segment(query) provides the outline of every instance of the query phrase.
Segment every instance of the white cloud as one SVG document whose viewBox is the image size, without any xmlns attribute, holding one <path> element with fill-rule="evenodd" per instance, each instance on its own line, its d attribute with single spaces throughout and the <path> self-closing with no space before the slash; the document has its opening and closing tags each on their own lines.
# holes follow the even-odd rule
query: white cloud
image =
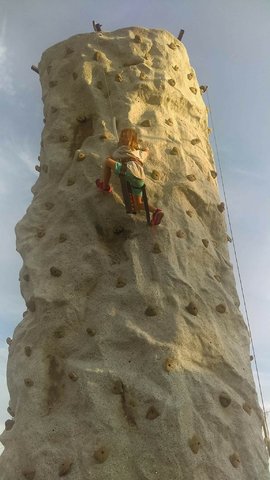
<svg viewBox="0 0 270 480">
<path fill-rule="evenodd" d="M 12 60 L 8 53 L 8 49 L 5 43 L 5 34 L 6 30 L 7 22 L 6 16 L 4 16 L 2 23 L 0 35 L 0 91 L 4 92 L 5 94 L 13 96 L 15 93 L 12 76 L 13 68 Z"/>
</svg>

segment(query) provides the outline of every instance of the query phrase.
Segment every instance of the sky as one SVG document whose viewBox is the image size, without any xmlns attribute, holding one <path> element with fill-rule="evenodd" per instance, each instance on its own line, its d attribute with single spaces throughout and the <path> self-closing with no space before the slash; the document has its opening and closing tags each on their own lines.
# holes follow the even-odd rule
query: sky
<svg viewBox="0 0 270 480">
<path fill-rule="evenodd" d="M 16 250 L 14 227 L 24 214 L 32 199 L 31 188 L 37 178 L 35 167 L 40 148 L 40 138 L 43 125 L 43 109 L 39 76 L 30 69 L 32 64 L 37 65 L 43 51 L 58 42 L 77 34 L 92 32 L 92 20 L 102 23 L 104 30 L 110 31 L 131 26 L 164 29 L 177 36 L 181 28 L 185 30 L 183 41 L 200 83 L 208 85 L 208 93 L 216 138 L 237 255 L 255 349 L 266 410 L 270 410 L 270 324 L 268 319 L 270 307 L 270 258 L 269 247 L 270 233 L 269 166 L 270 88 L 270 0 L 98 0 L 0 0 L 0 220 L 2 227 L 0 241 L 0 432 L 4 427 L 9 397 L 6 385 L 7 337 L 12 337 L 14 328 L 21 320 L 25 305 L 20 293 L 18 278 L 22 262 Z M 216 160 L 215 143 L 211 138 Z M 234 264 L 233 254 L 231 246 L 231 259 Z M 239 291 L 242 312 L 243 302 Z"/>
</svg>

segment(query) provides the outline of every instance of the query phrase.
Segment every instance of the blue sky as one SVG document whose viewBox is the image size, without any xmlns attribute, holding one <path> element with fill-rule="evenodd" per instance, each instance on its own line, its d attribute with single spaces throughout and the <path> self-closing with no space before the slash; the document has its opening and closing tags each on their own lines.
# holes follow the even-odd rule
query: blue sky
<svg viewBox="0 0 270 480">
<path fill-rule="evenodd" d="M 180 29 L 185 28 L 183 40 L 200 83 L 209 85 L 209 95 L 238 257 L 255 346 L 266 407 L 270 411 L 270 325 L 268 320 L 270 301 L 270 256 L 269 252 L 270 226 L 269 176 L 270 84 L 270 0 L 137 0 L 133 3 L 129 0 L 38 0 L 0 0 L 0 172 L 0 218 L 2 229 L 0 246 L 0 431 L 7 417 L 8 395 L 5 379 L 7 352 L 6 337 L 12 337 L 15 326 L 21 321 L 24 303 L 20 295 L 18 278 L 21 261 L 15 249 L 14 226 L 23 215 L 32 198 L 31 188 L 37 177 L 34 167 L 39 153 L 41 131 L 43 127 L 41 92 L 38 75 L 30 70 L 30 66 L 38 63 L 43 51 L 54 44 L 76 34 L 92 31 L 91 23 L 93 19 L 102 23 L 104 31 L 131 26 L 166 29 L 177 36 Z"/>
</svg>

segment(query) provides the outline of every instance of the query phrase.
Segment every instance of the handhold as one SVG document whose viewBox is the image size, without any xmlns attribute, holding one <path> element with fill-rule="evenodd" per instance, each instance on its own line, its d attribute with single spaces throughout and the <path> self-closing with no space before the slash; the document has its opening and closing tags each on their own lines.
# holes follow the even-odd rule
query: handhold
<svg viewBox="0 0 270 480">
<path fill-rule="evenodd" d="M 179 70 L 179 66 L 178 65 L 174 65 L 173 68 L 176 72 L 177 71 Z"/>
<path fill-rule="evenodd" d="M 142 80 L 143 80 L 147 79 L 147 75 L 143 72 L 141 72 L 140 75 L 139 79 L 140 78 Z"/>
<path fill-rule="evenodd" d="M 30 378 L 26 378 L 25 377 L 24 382 L 27 387 L 32 387 L 34 384 L 33 380 L 30 379 Z"/>
<path fill-rule="evenodd" d="M 175 80 L 173 79 L 169 79 L 168 82 L 173 88 L 176 84 Z"/>
<path fill-rule="evenodd" d="M 177 148 L 175 147 L 174 147 L 170 150 L 170 154 L 173 155 L 178 155 L 178 153 L 179 153 Z"/>
<path fill-rule="evenodd" d="M 38 173 L 39 172 L 41 171 L 41 167 L 39 165 L 35 165 L 35 169 Z"/>
<path fill-rule="evenodd" d="M 93 59 L 97 61 L 101 60 L 102 57 L 101 52 L 97 51 L 94 53 Z"/>
<path fill-rule="evenodd" d="M 29 357 L 30 357 L 32 352 L 32 348 L 29 346 L 25 346 L 24 351 L 25 351 L 25 355 Z"/>
<path fill-rule="evenodd" d="M 84 115 L 79 115 L 76 119 L 79 123 L 83 123 L 87 121 L 87 117 Z"/>
<path fill-rule="evenodd" d="M 177 360 L 174 358 L 167 358 L 164 363 L 164 369 L 169 373 L 175 369 L 177 365 Z"/>
<path fill-rule="evenodd" d="M 141 43 L 141 39 L 140 35 L 136 34 L 134 38 L 134 42 L 137 43 Z"/>
<path fill-rule="evenodd" d="M 113 228 L 113 233 L 117 235 L 118 235 L 124 232 L 124 227 L 122 225 L 118 225 Z"/>
<path fill-rule="evenodd" d="M 212 178 L 214 178 L 214 180 L 217 176 L 217 172 L 213 170 L 210 171 Z"/>
<path fill-rule="evenodd" d="M 124 392 L 124 388 L 123 384 L 121 380 L 118 380 L 114 382 L 114 384 L 112 388 L 112 392 L 115 394 L 123 394 Z"/>
<path fill-rule="evenodd" d="M 214 275 L 214 278 L 219 282 L 221 282 L 221 277 L 218 275 Z"/>
<path fill-rule="evenodd" d="M 55 81 L 51 80 L 50 82 L 49 80 L 49 87 L 52 88 L 56 86 L 57 86 L 58 82 L 59 81 Z"/>
<path fill-rule="evenodd" d="M 186 236 L 185 232 L 181 230 L 179 230 L 176 232 L 176 236 L 179 238 L 185 238 Z"/>
<path fill-rule="evenodd" d="M 13 417 L 15 417 L 15 412 L 11 409 L 10 405 L 7 409 L 7 412 Z"/>
<path fill-rule="evenodd" d="M 106 447 L 102 447 L 100 448 L 94 452 L 94 456 L 95 460 L 99 463 L 104 463 L 107 459 L 109 455 L 109 451 Z"/>
<path fill-rule="evenodd" d="M 15 420 L 13 420 L 9 419 L 5 421 L 5 429 L 6 431 L 10 431 L 14 425 L 15 424 Z"/>
<path fill-rule="evenodd" d="M 71 186 L 75 184 L 75 179 L 71 177 L 70 176 L 67 180 L 67 186 Z"/>
<path fill-rule="evenodd" d="M 207 239 L 202 239 L 202 242 L 205 247 L 208 248 L 209 244 L 209 240 Z"/>
<path fill-rule="evenodd" d="M 231 454 L 229 458 L 231 463 L 234 468 L 238 468 L 239 467 L 241 463 L 240 458 L 238 453 Z"/>
<path fill-rule="evenodd" d="M 62 271 L 59 269 L 53 266 L 50 268 L 50 272 L 52 276 L 59 277 L 62 275 Z"/>
<path fill-rule="evenodd" d="M 56 113 L 58 110 L 59 109 L 53 106 L 51 108 L 51 113 Z"/>
<path fill-rule="evenodd" d="M 201 85 L 200 88 L 201 93 L 205 93 L 207 91 L 208 87 L 209 86 L 203 85 Z"/>
<path fill-rule="evenodd" d="M 168 44 L 168 47 L 172 49 L 173 50 L 177 49 L 176 48 L 176 47 L 175 43 L 171 42 L 173 43 Z"/>
<path fill-rule="evenodd" d="M 165 119 L 165 123 L 169 126 L 173 126 L 173 122 L 171 118 L 167 119 Z"/>
<path fill-rule="evenodd" d="M 119 277 L 118 278 L 116 283 L 116 287 L 119 288 L 123 288 L 126 284 L 126 282 L 123 278 Z"/>
<path fill-rule="evenodd" d="M 50 210 L 54 207 L 54 203 L 47 201 L 49 202 L 45 202 L 45 204 L 44 204 L 46 209 L 49 210 Z"/>
<path fill-rule="evenodd" d="M 6 342 L 9 346 L 12 344 L 12 339 L 9 337 L 7 337 Z"/>
<path fill-rule="evenodd" d="M 60 326 L 59 328 L 54 331 L 54 337 L 57 338 L 63 338 L 65 335 L 65 330 L 63 326 Z"/>
<path fill-rule="evenodd" d="M 63 476 L 67 475 L 70 471 L 73 464 L 73 462 L 69 460 L 67 460 L 60 465 L 58 473 L 60 477 Z"/>
<path fill-rule="evenodd" d="M 222 202 L 218 205 L 217 206 L 218 210 L 222 213 L 225 209 L 225 205 L 224 202 Z"/>
<path fill-rule="evenodd" d="M 102 134 L 98 137 L 102 140 L 105 140 L 109 138 L 107 134 L 105 133 Z"/>
<path fill-rule="evenodd" d="M 72 381 L 77 381 L 79 377 L 78 376 L 75 372 L 70 372 L 69 371 L 68 376 Z"/>
<path fill-rule="evenodd" d="M 151 127 L 151 121 L 148 119 L 144 120 L 143 123 L 142 121 L 140 125 L 144 127 Z"/>
<path fill-rule="evenodd" d="M 155 243 L 152 250 L 153 253 L 157 254 L 161 253 L 161 251 L 160 247 L 158 243 Z"/>
<path fill-rule="evenodd" d="M 59 137 L 59 141 L 63 143 L 67 142 L 68 141 L 68 137 L 64 135 L 60 135 Z"/>
<path fill-rule="evenodd" d="M 26 302 L 26 305 L 29 311 L 31 312 L 35 312 L 36 309 L 35 302 L 32 298 L 30 300 Z"/>
<path fill-rule="evenodd" d="M 149 306 L 148 306 L 145 311 L 145 313 L 144 311 L 145 315 L 150 316 L 156 316 L 158 313 L 157 309 L 155 307 Z"/>
<path fill-rule="evenodd" d="M 115 76 L 115 81 L 120 82 L 124 81 L 123 80 L 123 76 L 119 73 L 118 72 Z"/>
<path fill-rule="evenodd" d="M 226 237 L 227 241 L 231 243 L 232 241 L 232 239 L 227 233 Z"/>
<path fill-rule="evenodd" d="M 159 415 L 160 417 L 160 414 L 154 406 L 150 406 L 146 414 L 146 418 L 150 420 L 155 420 Z"/>
<path fill-rule="evenodd" d="M 193 77 L 194 75 L 191 71 L 188 75 L 187 73 L 187 77 L 190 81 Z"/>
<path fill-rule="evenodd" d="M 68 237 L 67 236 L 65 233 L 60 233 L 59 238 L 59 242 L 62 243 L 66 241 Z"/>
<path fill-rule="evenodd" d="M 253 361 L 254 358 L 253 355 L 250 355 L 250 361 Z"/>
<path fill-rule="evenodd" d="M 191 314 L 194 316 L 197 316 L 198 312 L 198 310 L 194 303 L 192 302 L 191 301 L 187 307 L 186 305 L 186 310 Z"/>
<path fill-rule="evenodd" d="M 39 74 L 39 71 L 38 66 L 37 68 L 34 64 L 33 66 L 32 64 L 31 69 L 32 70 L 36 73 Z"/>
<path fill-rule="evenodd" d="M 83 152 L 79 152 L 77 157 L 77 161 L 82 161 L 86 158 L 86 154 Z"/>
<path fill-rule="evenodd" d="M 220 304 L 216 306 L 216 311 L 219 313 L 225 313 L 226 311 L 226 306 L 224 304 Z"/>
<path fill-rule="evenodd" d="M 28 274 L 24 274 L 23 277 L 23 278 L 27 283 L 30 279 L 30 275 Z"/>
<path fill-rule="evenodd" d="M 75 72 L 74 73 L 73 71 L 72 76 L 75 81 L 78 77 L 78 74 Z"/>
<path fill-rule="evenodd" d="M 190 174 L 186 176 L 188 180 L 192 182 L 196 181 L 196 176 L 194 174 Z"/>
<path fill-rule="evenodd" d="M 186 214 L 190 217 L 194 216 L 193 215 L 193 212 L 190 210 L 186 210 Z"/>
<path fill-rule="evenodd" d="M 23 470 L 22 472 L 23 476 L 27 479 L 25 480 L 34 480 L 36 472 L 35 470 Z"/>
<path fill-rule="evenodd" d="M 92 337 L 94 337 L 96 334 L 96 330 L 93 329 L 89 327 L 86 329 L 87 334 Z"/>
<path fill-rule="evenodd" d="M 194 87 L 190 87 L 190 91 L 195 95 L 197 94 L 197 89 Z"/>
<path fill-rule="evenodd" d="M 190 439 L 189 440 L 189 446 L 193 453 L 196 454 L 197 454 L 201 446 L 201 442 L 200 438 L 196 435 L 194 434 L 192 438 Z"/>
<path fill-rule="evenodd" d="M 231 399 L 229 395 L 225 392 L 222 392 L 219 396 L 219 400 L 221 405 L 225 408 L 227 408 L 231 403 Z"/>
<path fill-rule="evenodd" d="M 191 144 L 194 145 L 195 145 L 201 142 L 202 141 L 198 138 L 195 138 L 191 140 Z"/>
<path fill-rule="evenodd" d="M 148 60 L 151 58 L 150 54 L 148 53 L 147 52 L 144 56 L 145 59 Z"/>
<path fill-rule="evenodd" d="M 151 177 L 155 180 L 159 180 L 160 176 L 159 172 L 157 170 L 153 170 L 151 174 Z"/>
<path fill-rule="evenodd" d="M 243 410 L 249 415 L 251 415 L 252 411 L 252 407 L 251 406 L 248 402 L 244 402 L 242 406 Z"/>
<path fill-rule="evenodd" d="M 42 166 L 42 170 L 46 173 L 48 172 L 48 166 L 49 165 L 45 164 Z"/>
<path fill-rule="evenodd" d="M 69 55 L 75 52 L 74 51 L 72 48 L 68 47 L 66 49 L 66 55 Z"/>
</svg>

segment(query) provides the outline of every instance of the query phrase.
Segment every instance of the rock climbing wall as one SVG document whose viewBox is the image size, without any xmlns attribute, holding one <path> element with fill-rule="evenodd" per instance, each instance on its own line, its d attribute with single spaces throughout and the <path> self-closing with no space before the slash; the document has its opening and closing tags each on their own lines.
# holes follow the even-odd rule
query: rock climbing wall
<svg viewBox="0 0 270 480">
<path fill-rule="evenodd" d="M 199 480 L 269 480 L 266 450 L 262 435 L 262 415 L 258 404 L 250 363 L 250 339 L 240 311 L 232 266 L 229 259 L 224 207 L 218 193 L 216 172 L 209 140 L 208 115 L 199 84 L 183 44 L 166 31 L 128 28 L 109 33 L 77 35 L 48 49 L 42 56 L 39 68 L 44 106 L 44 121 L 38 170 L 39 177 L 33 188 L 33 201 L 17 227 L 17 248 L 24 260 L 20 274 L 21 290 L 27 307 L 10 343 L 7 377 L 10 396 L 9 415 L 1 440 L 5 448 L 0 460 L 1 480 L 52 480 L 64 476 L 72 480 Z M 159 227 L 147 227 L 144 214 L 126 215 L 120 194 L 118 177 L 112 178 L 113 194 L 104 194 L 96 190 L 95 179 L 102 176 L 102 161 L 116 148 L 115 127 L 119 130 L 133 126 L 150 152 L 145 168 L 149 201 L 164 210 L 164 219 Z"/>
</svg>

